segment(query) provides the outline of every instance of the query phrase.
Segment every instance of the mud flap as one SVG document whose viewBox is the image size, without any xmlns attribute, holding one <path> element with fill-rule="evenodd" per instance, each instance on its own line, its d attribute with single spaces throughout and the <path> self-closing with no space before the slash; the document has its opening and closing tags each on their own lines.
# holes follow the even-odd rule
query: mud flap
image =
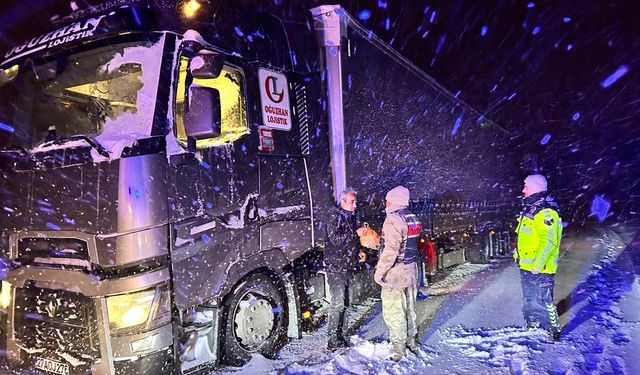
<svg viewBox="0 0 640 375">
<path fill-rule="evenodd" d="M 208 307 L 200 306 L 197 311 L 194 311 L 191 318 L 185 329 L 185 337 L 189 337 L 181 353 L 179 352 L 181 372 L 185 374 L 197 373 L 203 370 L 212 368 L 220 363 L 219 352 L 220 344 L 219 340 L 220 336 L 219 332 L 220 328 L 220 309 L 216 307 Z"/>
<path fill-rule="evenodd" d="M 302 338 L 302 333 L 301 329 L 302 319 L 300 301 L 295 285 L 294 277 L 292 273 L 287 273 L 283 278 L 287 301 L 287 314 L 288 318 L 287 335 L 290 338 L 298 339 Z"/>
</svg>

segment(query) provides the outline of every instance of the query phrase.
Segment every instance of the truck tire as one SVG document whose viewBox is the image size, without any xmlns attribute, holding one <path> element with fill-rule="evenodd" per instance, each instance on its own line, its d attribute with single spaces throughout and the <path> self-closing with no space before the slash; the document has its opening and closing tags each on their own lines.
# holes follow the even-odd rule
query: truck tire
<svg viewBox="0 0 640 375">
<path fill-rule="evenodd" d="M 263 273 L 251 275 L 236 288 L 233 295 L 228 298 L 224 309 L 222 322 L 223 326 L 222 333 L 221 348 L 222 362 L 227 365 L 242 366 L 251 359 L 251 354 L 258 353 L 267 357 L 273 357 L 286 341 L 286 307 L 285 298 L 272 277 Z"/>
</svg>

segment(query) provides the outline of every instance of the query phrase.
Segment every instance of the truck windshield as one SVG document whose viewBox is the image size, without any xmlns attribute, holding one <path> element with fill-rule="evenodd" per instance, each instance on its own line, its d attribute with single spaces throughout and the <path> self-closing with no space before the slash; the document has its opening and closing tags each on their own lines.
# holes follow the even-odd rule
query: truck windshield
<svg viewBox="0 0 640 375">
<path fill-rule="evenodd" d="M 163 41 L 157 39 L 117 44 L 103 44 L 70 52 L 64 51 L 44 59 L 29 59 L 19 65 L 4 70 L 0 82 L 0 147 L 20 147 L 30 150 L 51 140 L 53 127 L 57 139 L 78 135 L 97 138 L 100 142 L 100 137 L 114 138 L 115 134 L 138 134 L 149 136 L 155 105 Z"/>
</svg>

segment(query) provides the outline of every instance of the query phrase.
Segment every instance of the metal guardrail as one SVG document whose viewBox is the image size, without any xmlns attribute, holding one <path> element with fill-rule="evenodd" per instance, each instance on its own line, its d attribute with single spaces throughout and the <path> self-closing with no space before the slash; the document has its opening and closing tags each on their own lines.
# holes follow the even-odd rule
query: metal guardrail
<svg viewBox="0 0 640 375">
<path fill-rule="evenodd" d="M 451 266 L 461 264 L 466 262 L 466 249 L 461 249 L 438 254 L 438 269 L 442 270 Z"/>
</svg>

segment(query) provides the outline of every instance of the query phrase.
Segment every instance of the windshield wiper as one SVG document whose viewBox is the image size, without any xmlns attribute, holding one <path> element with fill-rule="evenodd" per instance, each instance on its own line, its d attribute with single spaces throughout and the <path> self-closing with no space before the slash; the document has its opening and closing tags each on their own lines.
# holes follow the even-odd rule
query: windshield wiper
<svg viewBox="0 0 640 375">
<path fill-rule="evenodd" d="M 17 145 L 11 145 L 13 146 L 3 147 L 0 150 L 0 152 L 10 152 L 12 153 L 17 151 L 21 153 L 23 155 L 29 155 L 29 153 L 24 147 Z"/>
<path fill-rule="evenodd" d="M 54 143 L 59 144 L 74 140 L 83 140 L 89 144 L 93 148 L 103 157 L 110 158 L 110 154 L 102 145 L 92 138 L 88 136 L 82 135 L 76 135 L 64 138 L 55 141 Z"/>
<path fill-rule="evenodd" d="M 100 144 L 92 138 L 84 135 L 76 135 L 72 136 L 66 137 L 53 141 L 48 142 L 44 144 L 62 145 L 68 142 L 78 140 L 83 140 L 98 152 L 102 157 L 110 158 L 109 152 Z"/>
</svg>

